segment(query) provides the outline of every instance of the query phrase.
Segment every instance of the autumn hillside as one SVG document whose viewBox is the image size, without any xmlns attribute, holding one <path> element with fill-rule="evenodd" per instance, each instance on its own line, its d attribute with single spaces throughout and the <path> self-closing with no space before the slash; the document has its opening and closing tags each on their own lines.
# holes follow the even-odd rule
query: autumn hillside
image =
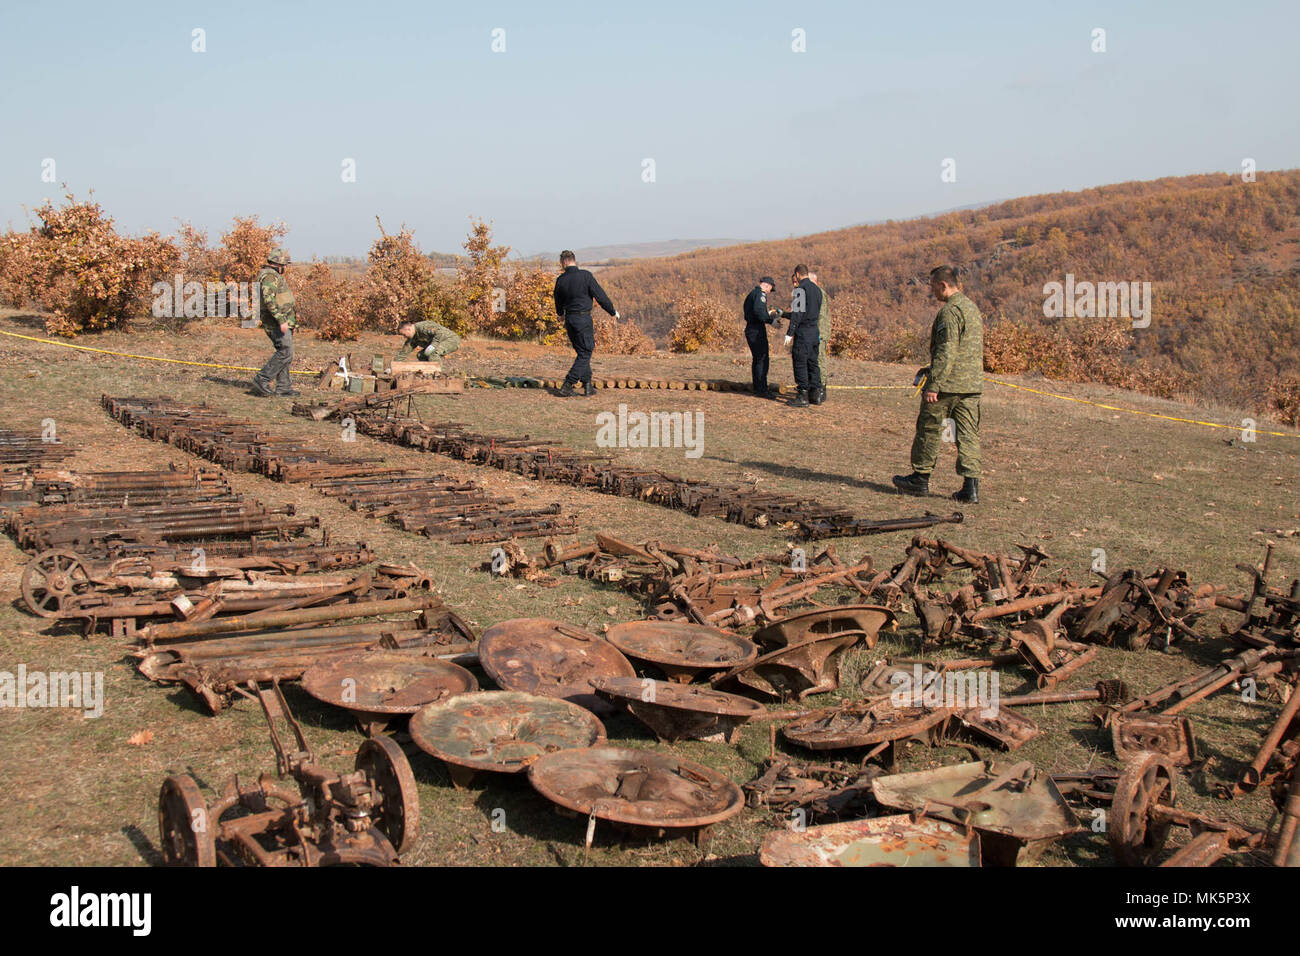
<svg viewBox="0 0 1300 956">
<path fill-rule="evenodd" d="M 674 257 L 641 260 L 601 270 L 601 279 L 625 315 L 632 316 L 659 343 L 667 341 L 689 303 L 708 302 L 730 322 L 738 319 L 741 299 L 761 274 L 777 276 L 780 302 L 789 294 L 784 280 L 798 261 L 814 266 L 833 301 L 836 349 L 858 358 L 889 361 L 918 359 L 933 308 L 924 279 L 931 266 L 948 261 L 964 267 L 967 287 L 991 324 L 989 368 L 1010 373 L 1041 373 L 1057 379 L 1097 380 L 1167 396 L 1190 395 L 1246 407 L 1269 406 L 1279 381 L 1300 374 L 1300 171 L 1264 172 L 1249 184 L 1236 175 L 1210 174 L 1113 185 L 1076 192 L 1033 196 L 927 218 L 844 229 L 799 238 L 708 249 Z M 1149 281 L 1152 285 L 1152 322 L 1148 329 L 1131 329 L 1128 323 L 1046 319 L 1043 312 L 1045 282 L 1064 282 L 1066 273 L 1094 282 Z"/>
</svg>

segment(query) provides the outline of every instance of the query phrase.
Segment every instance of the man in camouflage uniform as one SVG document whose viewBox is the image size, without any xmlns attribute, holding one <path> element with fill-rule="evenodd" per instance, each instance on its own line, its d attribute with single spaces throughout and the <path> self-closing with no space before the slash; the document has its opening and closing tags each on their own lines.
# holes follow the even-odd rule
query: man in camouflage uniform
<svg viewBox="0 0 1300 956">
<path fill-rule="evenodd" d="M 404 345 L 394 358 L 395 363 L 415 351 L 418 361 L 434 361 L 459 349 L 460 339 L 455 332 L 432 320 L 415 323 L 408 321 L 401 324 L 397 330 L 405 339 Z"/>
<path fill-rule="evenodd" d="M 284 276 L 284 272 L 290 260 L 284 249 L 275 246 L 269 253 L 265 264 L 258 275 L 260 320 L 275 349 L 275 353 L 254 377 L 252 393 L 264 397 L 275 395 L 299 395 L 292 387 L 289 369 L 293 359 L 292 333 L 296 325 L 296 308 L 293 294 Z"/>
<path fill-rule="evenodd" d="M 828 363 L 831 332 L 831 323 L 829 313 L 829 297 L 818 281 L 817 271 L 814 269 L 809 272 L 809 279 L 822 290 L 822 302 L 818 318 L 819 340 L 818 360 L 821 384 L 818 395 L 812 404 L 821 404 L 825 402 L 827 397 L 827 384 L 829 377 L 829 367 Z"/>
<path fill-rule="evenodd" d="M 952 496 L 957 502 L 978 503 L 979 480 L 981 468 L 979 433 L 983 364 L 982 317 L 977 307 L 959 288 L 956 269 L 951 266 L 939 266 L 930 273 L 931 294 L 943 304 L 933 323 L 930 346 L 931 365 L 918 371 L 914 384 L 923 386 L 924 392 L 911 453 L 912 474 L 904 476 L 893 476 L 893 483 L 901 492 L 919 495 L 928 494 L 930 473 L 937 462 L 945 419 L 953 420 L 958 454 L 956 470 L 964 479 L 962 488 Z"/>
</svg>

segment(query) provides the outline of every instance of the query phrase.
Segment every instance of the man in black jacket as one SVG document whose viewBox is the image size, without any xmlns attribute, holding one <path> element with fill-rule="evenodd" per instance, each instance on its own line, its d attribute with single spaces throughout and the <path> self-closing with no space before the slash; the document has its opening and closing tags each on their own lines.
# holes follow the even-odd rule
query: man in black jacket
<svg viewBox="0 0 1300 956">
<path fill-rule="evenodd" d="M 743 313 L 745 324 L 745 337 L 752 355 L 751 371 L 753 392 L 760 397 L 771 397 L 774 393 L 767 383 L 769 364 L 769 350 L 767 326 L 776 324 L 778 314 L 770 314 L 767 297 L 775 288 L 775 280 L 765 275 L 744 300 Z"/>
<path fill-rule="evenodd" d="M 593 301 L 616 319 L 621 318 L 609 298 L 590 272 L 577 267 L 575 253 L 566 249 L 561 253 L 560 262 L 564 272 L 557 278 L 554 289 L 554 299 L 556 314 L 564 318 L 566 331 L 577 356 L 566 377 L 560 395 L 567 397 L 574 395 L 575 386 L 583 384 L 583 395 L 595 395 L 595 390 L 591 383 L 592 371 L 590 361 L 594 348 L 594 329 L 591 313 Z"/>
<path fill-rule="evenodd" d="M 822 290 L 810 280 L 808 267 L 801 264 L 795 267 L 792 280 L 795 285 L 791 297 L 790 320 L 784 344 L 792 349 L 793 369 L 797 393 L 791 405 L 795 407 L 806 407 L 815 396 L 820 404 L 821 381 L 818 363 L 819 319 L 822 303 Z"/>
</svg>

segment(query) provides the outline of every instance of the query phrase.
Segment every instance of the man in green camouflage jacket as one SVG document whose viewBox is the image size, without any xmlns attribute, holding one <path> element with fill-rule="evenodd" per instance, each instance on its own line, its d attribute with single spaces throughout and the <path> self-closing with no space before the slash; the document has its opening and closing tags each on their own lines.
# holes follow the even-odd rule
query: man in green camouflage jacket
<svg viewBox="0 0 1300 956">
<path fill-rule="evenodd" d="M 964 478 L 962 488 L 951 497 L 960 502 L 977 503 L 981 469 L 979 432 L 983 366 L 982 317 L 977 307 L 960 289 L 956 269 L 951 266 L 939 266 L 930 273 L 931 294 L 943 304 L 932 325 L 930 346 L 931 364 L 918 372 L 914 383 L 922 387 L 924 392 L 911 453 L 912 474 L 893 477 L 893 483 L 902 493 L 928 495 L 930 475 L 937 461 L 946 422 L 951 419 L 957 448 L 956 471 Z"/>
<path fill-rule="evenodd" d="M 258 274 L 260 320 L 275 349 L 275 353 L 254 377 L 252 393 L 264 397 L 275 395 L 297 395 L 290 378 L 290 368 L 293 358 L 292 332 L 296 327 L 296 308 L 293 294 L 283 274 L 290 260 L 285 250 L 277 246 L 269 252 L 266 263 Z"/>
<path fill-rule="evenodd" d="M 405 339 L 404 345 L 392 361 L 400 361 L 412 352 L 416 352 L 418 361 L 435 361 L 445 355 L 455 351 L 459 348 L 460 338 L 455 332 L 436 322 L 429 320 L 416 323 L 407 321 L 399 326 L 398 331 Z"/>
<path fill-rule="evenodd" d="M 822 290 L 822 300 L 818 319 L 819 339 L 818 360 L 821 384 L 818 395 L 815 400 L 810 400 L 812 404 L 821 404 L 825 402 L 827 397 L 827 385 L 829 378 L 829 350 L 831 335 L 831 322 L 829 314 L 829 298 L 818 279 L 817 272 L 814 268 L 809 274 L 809 279 Z"/>
</svg>

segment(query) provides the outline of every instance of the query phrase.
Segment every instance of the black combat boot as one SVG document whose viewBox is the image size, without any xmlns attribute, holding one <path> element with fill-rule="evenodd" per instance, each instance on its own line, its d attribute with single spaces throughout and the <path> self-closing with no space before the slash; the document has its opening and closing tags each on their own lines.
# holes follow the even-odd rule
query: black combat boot
<svg viewBox="0 0 1300 956">
<path fill-rule="evenodd" d="M 809 404 L 814 405 L 821 405 L 824 400 L 823 390 L 820 388 L 813 388 L 809 390 Z"/>
<path fill-rule="evenodd" d="M 896 475 L 892 477 L 893 484 L 902 493 L 921 496 L 929 494 L 929 475 L 914 472 L 908 475 Z"/>
<path fill-rule="evenodd" d="M 801 388 L 797 390 L 795 397 L 788 403 L 793 407 L 808 407 L 810 404 L 807 394 L 807 390 Z"/>
<path fill-rule="evenodd" d="M 952 497 L 955 501 L 974 504 L 979 502 L 979 478 L 965 477 L 962 488 L 953 494 Z"/>
<path fill-rule="evenodd" d="M 593 384 L 589 382 L 584 386 L 583 396 L 593 396 L 596 394 L 596 390 Z"/>
<path fill-rule="evenodd" d="M 560 397 L 572 397 L 575 393 L 575 383 L 571 383 L 566 380 L 559 392 Z"/>
<path fill-rule="evenodd" d="M 827 387 L 824 385 L 819 388 L 819 396 L 817 404 L 824 404 L 827 399 Z"/>
</svg>

